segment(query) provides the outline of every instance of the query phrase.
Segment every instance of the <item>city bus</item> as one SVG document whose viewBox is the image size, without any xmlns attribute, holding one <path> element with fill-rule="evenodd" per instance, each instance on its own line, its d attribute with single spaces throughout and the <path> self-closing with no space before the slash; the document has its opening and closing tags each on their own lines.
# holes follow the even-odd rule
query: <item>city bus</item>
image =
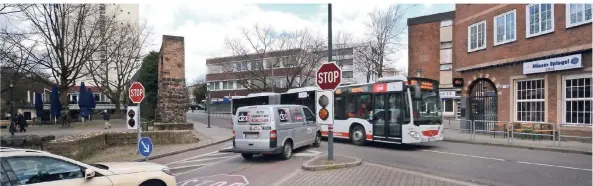
<svg viewBox="0 0 593 186">
<path fill-rule="evenodd" d="M 232 116 L 234 116 L 236 112 L 236 111 L 239 107 L 248 106 L 260 105 L 275 104 L 280 104 L 280 95 L 279 93 L 267 92 L 263 92 L 259 93 L 253 93 L 249 94 L 246 96 L 234 96 L 231 102 L 231 112 Z"/>
<path fill-rule="evenodd" d="M 315 86 L 309 86 L 311 87 L 306 87 L 289 89 L 287 92 L 283 93 L 280 94 L 280 98 L 281 104 L 291 104 L 302 105 L 308 107 L 310 110 L 315 111 L 315 107 L 316 91 L 322 90 Z"/>
<path fill-rule="evenodd" d="M 333 129 L 335 138 L 350 139 L 355 145 L 364 145 L 367 141 L 371 141 L 400 144 L 417 143 L 432 141 L 438 141 L 443 139 L 442 115 L 439 93 L 438 81 L 425 78 L 396 76 L 379 78 L 377 82 L 342 86 L 338 87 L 334 93 L 334 122 Z M 328 136 L 328 125 L 322 125 L 322 136 Z"/>
</svg>

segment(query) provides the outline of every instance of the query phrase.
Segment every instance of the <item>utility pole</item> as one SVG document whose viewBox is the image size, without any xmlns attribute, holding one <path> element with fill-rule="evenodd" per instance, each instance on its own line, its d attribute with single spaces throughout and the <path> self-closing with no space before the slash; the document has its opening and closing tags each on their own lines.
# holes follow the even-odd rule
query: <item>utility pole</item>
<svg viewBox="0 0 593 186">
<path fill-rule="evenodd" d="M 211 108 L 210 107 L 211 103 L 209 102 L 211 102 L 211 98 L 209 90 L 209 87 L 207 87 L 207 101 L 206 99 L 207 105 L 206 109 L 207 111 L 207 128 L 211 128 L 210 123 L 211 119 L 210 121 L 210 112 Z"/>
<path fill-rule="evenodd" d="M 332 3 L 328 4 L 328 62 L 332 62 L 332 8 L 331 4 Z M 333 129 L 329 129 L 328 132 L 328 161 L 332 161 L 333 159 Z M 333 128 L 333 124 L 327 127 L 329 128 L 329 127 Z M 333 102 L 335 100 L 329 100 Z"/>
</svg>

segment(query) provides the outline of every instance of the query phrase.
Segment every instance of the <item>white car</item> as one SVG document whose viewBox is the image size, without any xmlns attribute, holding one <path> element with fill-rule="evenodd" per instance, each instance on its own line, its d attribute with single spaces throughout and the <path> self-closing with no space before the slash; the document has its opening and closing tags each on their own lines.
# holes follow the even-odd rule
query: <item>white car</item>
<svg viewBox="0 0 593 186">
<path fill-rule="evenodd" d="M 43 151 L 24 149 L 6 148 L 2 147 L 0 150 L 0 185 L 4 186 L 27 185 L 60 186 L 107 186 L 111 185 L 116 186 L 176 186 L 176 180 L 170 171 L 167 166 L 146 162 L 115 162 L 91 164 L 91 165 Z"/>
</svg>

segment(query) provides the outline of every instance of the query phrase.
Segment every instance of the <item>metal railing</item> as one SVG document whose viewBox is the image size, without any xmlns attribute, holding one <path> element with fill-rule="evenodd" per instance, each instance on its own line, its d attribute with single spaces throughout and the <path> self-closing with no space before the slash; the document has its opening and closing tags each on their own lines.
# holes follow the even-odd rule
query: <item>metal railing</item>
<svg viewBox="0 0 593 186">
<path fill-rule="evenodd" d="M 563 135 L 562 131 L 567 129 L 563 129 L 563 127 L 572 127 L 572 130 L 576 130 L 586 134 L 589 130 L 581 131 L 577 129 L 581 128 L 585 129 L 593 127 L 593 125 L 571 125 L 548 123 L 540 122 L 542 123 L 518 122 L 499 121 L 481 120 L 449 119 L 448 124 L 442 127 L 448 130 L 459 131 L 460 134 L 467 133 L 470 141 L 475 141 L 477 135 L 490 135 L 494 138 L 499 137 L 506 138 L 508 143 L 511 144 L 516 143 L 515 141 L 520 139 L 523 140 L 541 141 L 543 140 L 552 142 L 552 146 L 561 146 L 562 140 L 567 138 L 586 139 L 590 142 L 593 138 L 590 136 Z M 452 124 L 452 122 L 457 122 L 456 124 Z"/>
</svg>

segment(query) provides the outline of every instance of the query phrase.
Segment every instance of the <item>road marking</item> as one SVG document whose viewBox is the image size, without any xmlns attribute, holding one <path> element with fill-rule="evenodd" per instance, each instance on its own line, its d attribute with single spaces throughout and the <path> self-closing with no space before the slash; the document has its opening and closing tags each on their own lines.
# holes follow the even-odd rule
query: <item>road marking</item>
<svg viewBox="0 0 593 186">
<path fill-rule="evenodd" d="M 500 161 L 505 161 L 504 159 L 494 158 L 485 157 L 479 156 L 469 155 L 461 154 L 446 152 L 430 150 L 421 150 L 423 151 L 437 153 L 453 155 L 468 157 L 478 158 L 482 159 L 486 159 Z"/>
<path fill-rule="evenodd" d="M 207 163 L 205 164 L 190 165 L 186 166 L 173 167 L 169 167 L 170 170 L 174 170 L 186 168 L 202 166 L 206 166 L 211 165 Z"/>
<path fill-rule="evenodd" d="M 303 152 L 295 153 L 294 156 L 303 157 L 313 157 L 317 156 L 323 152 L 321 152 L 313 150 L 305 150 L 308 152 Z"/>
<path fill-rule="evenodd" d="M 196 156 L 192 157 L 177 161 L 165 164 L 166 166 L 177 163 L 182 162 L 187 160 L 196 158 L 206 156 L 211 154 L 218 153 L 218 151 L 214 151 L 212 152 L 208 152 L 210 153 L 203 154 Z"/>
<path fill-rule="evenodd" d="M 187 163 L 196 162 L 205 161 L 219 159 L 229 158 L 234 156 L 234 154 L 230 156 L 217 157 L 209 158 L 200 159 L 196 160 L 191 160 L 180 162 L 180 164 L 183 163 Z"/>
<path fill-rule="evenodd" d="M 227 161 L 231 159 L 233 159 L 239 157 L 239 155 L 229 158 L 213 163 L 211 163 L 211 164 L 207 166 L 203 166 L 195 169 L 189 170 L 188 171 L 172 175 L 175 176 L 180 176 L 190 172 L 193 171 L 206 167 L 217 164 L 223 162 Z"/>
<path fill-rule="evenodd" d="M 592 169 L 577 168 L 573 167 L 561 166 L 545 164 L 535 163 L 519 161 L 517 161 L 517 163 L 526 164 L 536 165 L 552 167 L 562 168 L 578 170 L 591 171 L 593 171 Z"/>
</svg>

